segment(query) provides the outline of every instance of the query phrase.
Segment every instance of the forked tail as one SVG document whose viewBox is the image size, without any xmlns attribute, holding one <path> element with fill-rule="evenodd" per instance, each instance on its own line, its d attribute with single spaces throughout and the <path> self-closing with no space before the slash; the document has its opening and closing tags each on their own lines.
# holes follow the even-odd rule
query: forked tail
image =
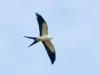
<svg viewBox="0 0 100 75">
<path fill-rule="evenodd" d="M 38 42 L 40 42 L 35 40 L 36 39 L 38 38 L 36 37 L 32 37 L 24 36 L 25 38 L 34 39 L 34 41 L 33 43 L 28 46 L 29 47 L 37 43 Z"/>
</svg>

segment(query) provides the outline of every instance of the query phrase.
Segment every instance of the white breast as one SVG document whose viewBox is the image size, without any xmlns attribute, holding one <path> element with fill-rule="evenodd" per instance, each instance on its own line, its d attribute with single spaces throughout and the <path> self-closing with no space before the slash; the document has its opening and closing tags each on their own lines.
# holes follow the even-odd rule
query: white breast
<svg viewBox="0 0 100 75">
<path fill-rule="evenodd" d="M 38 38 L 42 41 L 49 40 L 52 38 L 48 35 L 44 35 Z"/>
</svg>

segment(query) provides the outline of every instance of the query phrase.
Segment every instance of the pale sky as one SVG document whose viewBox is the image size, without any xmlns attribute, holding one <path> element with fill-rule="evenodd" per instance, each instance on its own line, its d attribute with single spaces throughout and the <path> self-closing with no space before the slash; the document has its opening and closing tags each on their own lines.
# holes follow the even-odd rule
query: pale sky
<svg viewBox="0 0 100 75">
<path fill-rule="evenodd" d="M 100 0 L 0 0 L 0 75 L 100 75 Z M 56 60 L 54 64 L 55 65 L 52 65 L 50 60 L 44 47 L 42 43 L 40 42 L 29 48 L 26 48 L 34 41 L 25 38 L 22 36 L 32 36 L 36 37 L 39 36 L 39 31 L 38 24 L 36 18 L 35 12 L 37 12 L 42 15 L 46 22 L 47 22 L 49 30 L 49 36 L 50 34 L 53 38 L 52 42 L 55 48 L 56 52 Z"/>
</svg>

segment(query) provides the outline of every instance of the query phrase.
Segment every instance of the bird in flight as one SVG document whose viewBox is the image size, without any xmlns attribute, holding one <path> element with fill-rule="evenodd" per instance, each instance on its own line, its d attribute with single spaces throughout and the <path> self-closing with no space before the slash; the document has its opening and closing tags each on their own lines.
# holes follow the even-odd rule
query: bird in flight
<svg viewBox="0 0 100 75">
<path fill-rule="evenodd" d="M 33 43 L 28 46 L 29 47 L 41 41 L 43 44 L 45 48 L 50 59 L 52 64 L 54 64 L 54 62 L 56 58 L 55 50 L 53 45 L 50 40 L 53 38 L 49 35 L 48 34 L 48 28 L 47 24 L 41 15 L 37 13 L 35 13 L 37 17 L 36 18 L 38 22 L 40 34 L 40 37 L 33 37 L 23 36 L 26 38 L 32 39 L 35 41 Z"/>
</svg>

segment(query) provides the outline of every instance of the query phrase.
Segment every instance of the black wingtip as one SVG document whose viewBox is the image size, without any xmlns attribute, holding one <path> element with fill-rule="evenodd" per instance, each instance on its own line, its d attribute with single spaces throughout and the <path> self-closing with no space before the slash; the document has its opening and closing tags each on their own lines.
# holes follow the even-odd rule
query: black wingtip
<svg viewBox="0 0 100 75">
<path fill-rule="evenodd" d="M 35 14 L 38 16 L 39 14 L 36 12 Z"/>
<path fill-rule="evenodd" d="M 34 14 L 39 14 L 37 12 Z"/>
<path fill-rule="evenodd" d="M 36 12 L 37 13 L 35 13 L 37 17 L 41 17 L 41 15 Z"/>
<path fill-rule="evenodd" d="M 54 64 L 54 61 L 51 61 L 52 65 Z"/>
<path fill-rule="evenodd" d="M 51 61 L 52 65 L 53 65 L 55 61 L 55 57 L 54 59 L 51 59 Z"/>
</svg>

